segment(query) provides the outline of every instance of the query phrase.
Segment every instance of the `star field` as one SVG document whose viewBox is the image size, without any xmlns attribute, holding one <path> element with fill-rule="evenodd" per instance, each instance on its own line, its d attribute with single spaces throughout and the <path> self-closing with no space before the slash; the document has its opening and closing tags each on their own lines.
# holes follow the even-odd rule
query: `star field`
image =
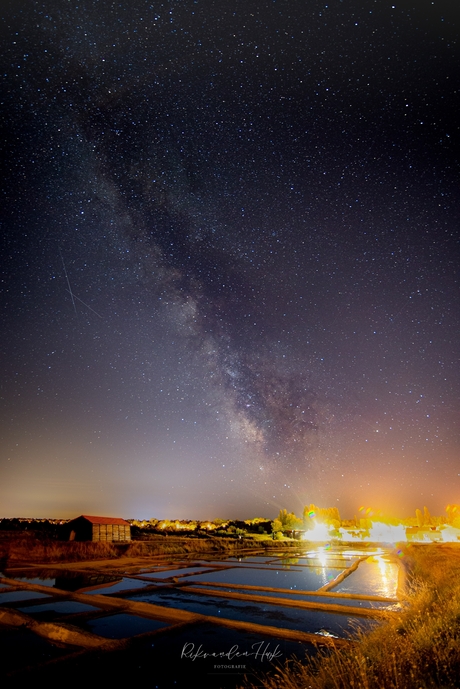
<svg viewBox="0 0 460 689">
<path fill-rule="evenodd" d="M 434 514 L 459 501 L 460 479 L 458 407 L 460 326 L 459 287 L 459 13 L 447 0 L 407 2 L 287 0 L 132 2 L 45 3 L 7 3 L 1 13 L 2 73 L 2 366 L 0 484 L 1 516 L 72 517 L 85 512 L 143 518 L 223 518 L 274 517 L 282 507 L 300 513 L 306 503 L 338 507 L 343 517 L 353 516 L 361 503 L 403 516 L 426 504 Z"/>
</svg>

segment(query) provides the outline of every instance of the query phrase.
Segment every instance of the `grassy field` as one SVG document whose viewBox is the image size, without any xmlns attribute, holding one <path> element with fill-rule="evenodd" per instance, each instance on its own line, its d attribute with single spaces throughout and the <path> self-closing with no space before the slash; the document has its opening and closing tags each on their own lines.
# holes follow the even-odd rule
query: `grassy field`
<svg viewBox="0 0 460 689">
<path fill-rule="evenodd" d="M 399 550 L 398 555 L 406 573 L 405 609 L 397 619 L 388 619 L 369 634 L 357 634 L 358 643 L 351 648 L 318 655 L 303 662 L 293 661 L 287 663 L 283 670 L 261 679 L 257 686 L 269 689 L 446 689 L 460 687 L 460 547 L 453 545 L 430 545 L 407 545 Z"/>
</svg>

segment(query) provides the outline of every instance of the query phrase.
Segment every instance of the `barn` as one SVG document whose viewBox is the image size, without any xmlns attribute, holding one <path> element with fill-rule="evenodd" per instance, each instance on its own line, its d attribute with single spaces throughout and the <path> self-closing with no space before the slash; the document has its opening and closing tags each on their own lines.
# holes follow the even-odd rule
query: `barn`
<svg viewBox="0 0 460 689">
<path fill-rule="evenodd" d="M 118 518 L 82 515 L 77 518 L 72 520 L 67 523 L 66 528 L 69 540 L 84 541 L 100 541 L 111 542 L 130 541 L 131 537 L 130 524 L 123 519 Z"/>
</svg>

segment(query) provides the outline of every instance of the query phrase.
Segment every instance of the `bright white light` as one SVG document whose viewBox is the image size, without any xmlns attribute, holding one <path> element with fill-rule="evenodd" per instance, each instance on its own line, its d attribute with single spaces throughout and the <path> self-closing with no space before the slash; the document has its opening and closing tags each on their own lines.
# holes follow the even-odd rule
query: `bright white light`
<svg viewBox="0 0 460 689">
<path fill-rule="evenodd" d="M 322 567 L 322 568 L 326 568 L 327 564 L 327 553 L 324 548 L 325 547 L 319 547 L 317 553 L 318 559 Z"/>
<path fill-rule="evenodd" d="M 460 538 L 460 529 L 454 527 L 446 524 L 443 528 L 441 533 L 443 542 L 459 542 Z"/>
<path fill-rule="evenodd" d="M 406 540 L 406 534 L 405 527 L 401 525 L 395 526 L 386 524 L 379 522 L 374 522 L 370 530 L 370 535 L 368 540 L 372 542 L 385 543 L 395 543 Z"/>
<path fill-rule="evenodd" d="M 303 536 L 303 540 L 320 542 L 329 541 L 330 539 L 330 535 L 328 529 L 328 527 L 324 524 L 315 523 L 314 528 L 306 532 Z"/>
</svg>

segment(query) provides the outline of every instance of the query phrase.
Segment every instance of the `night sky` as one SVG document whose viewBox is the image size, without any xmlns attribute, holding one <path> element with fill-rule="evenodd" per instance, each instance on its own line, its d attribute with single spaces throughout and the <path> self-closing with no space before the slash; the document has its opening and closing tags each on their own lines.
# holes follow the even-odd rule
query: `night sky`
<svg viewBox="0 0 460 689">
<path fill-rule="evenodd" d="M 362 505 L 404 517 L 426 504 L 433 514 L 442 514 L 447 503 L 460 503 L 459 412 L 460 374 L 459 226 L 460 212 L 460 12 L 450 0 L 329 0 L 217 0 L 125 1 L 9 0 L 1 8 L 2 85 L 1 319 L 0 516 L 73 517 L 81 513 L 140 518 L 273 518 L 282 507 L 301 515 L 304 504 L 339 507 L 342 517 L 352 517 Z"/>
</svg>

